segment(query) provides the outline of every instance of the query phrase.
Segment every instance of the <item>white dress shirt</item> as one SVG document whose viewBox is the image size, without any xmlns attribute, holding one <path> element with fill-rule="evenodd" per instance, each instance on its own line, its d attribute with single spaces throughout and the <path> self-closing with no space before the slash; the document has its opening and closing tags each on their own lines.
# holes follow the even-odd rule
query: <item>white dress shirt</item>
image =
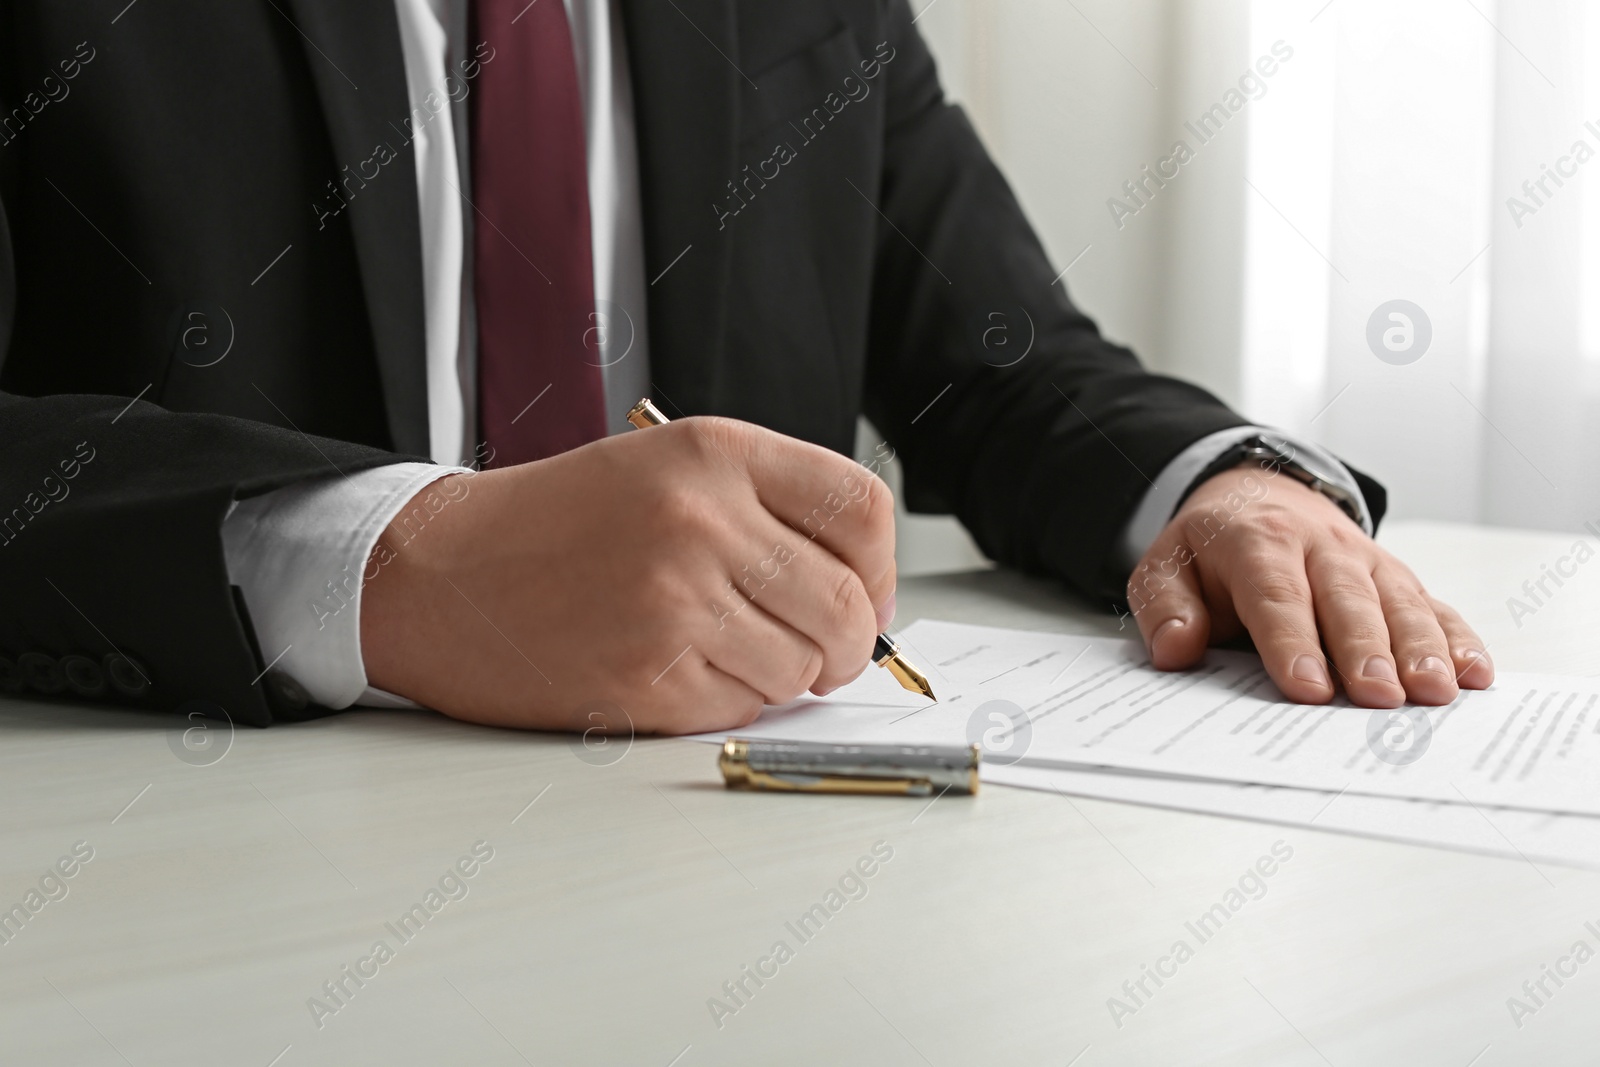
<svg viewBox="0 0 1600 1067">
<path fill-rule="evenodd" d="M 335 709 L 357 704 L 403 707 L 411 702 L 368 687 L 361 654 L 359 621 L 361 576 L 379 536 L 412 497 L 441 476 L 467 472 L 476 448 L 476 335 L 472 296 L 472 242 L 477 238 L 471 206 L 466 104 L 474 87 L 460 66 L 478 43 L 466 40 L 466 0 L 395 0 L 409 95 L 421 232 L 430 454 L 435 464 L 399 463 L 349 475 L 314 479 L 235 503 L 223 524 L 222 535 L 230 580 L 242 590 L 262 655 L 301 686 L 312 702 Z M 564 0 L 573 37 L 585 125 L 595 292 L 609 433 L 626 431 L 625 410 L 649 390 L 642 224 L 632 94 L 615 0 Z M 1158 475 L 1126 529 L 1120 550 L 1135 561 L 1159 533 L 1194 476 L 1225 450 L 1258 430 L 1250 427 L 1210 435 L 1178 456 Z"/>
</svg>

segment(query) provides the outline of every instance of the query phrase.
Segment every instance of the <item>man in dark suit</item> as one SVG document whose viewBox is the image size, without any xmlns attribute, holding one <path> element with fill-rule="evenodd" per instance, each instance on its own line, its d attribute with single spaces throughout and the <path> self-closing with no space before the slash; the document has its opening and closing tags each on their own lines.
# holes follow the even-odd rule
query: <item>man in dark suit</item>
<svg viewBox="0 0 1600 1067">
<path fill-rule="evenodd" d="M 1322 703 L 1340 686 L 1359 704 L 1442 703 L 1493 678 L 1481 640 L 1369 536 L 1383 509 L 1382 488 L 1310 446 L 1266 434 L 1193 385 L 1147 373 L 1077 310 L 961 111 L 947 104 L 905 0 L 243 0 L 239 3 L 0 0 L 0 688 L 169 706 L 203 700 L 250 724 L 362 703 L 416 702 L 471 720 L 541 728 L 582 724 L 585 706 L 621 704 L 641 730 L 708 730 L 747 722 L 762 705 L 836 687 L 858 673 L 893 608 L 892 520 L 883 482 L 845 457 L 863 411 L 891 443 L 911 509 L 955 512 L 993 559 L 1129 605 L 1159 667 L 1192 665 L 1210 641 L 1248 631 L 1289 698 Z M 622 412 L 648 392 L 676 422 L 623 434 Z M 1032 340 L 1020 358 L 994 344 L 997 321 Z"/>
</svg>

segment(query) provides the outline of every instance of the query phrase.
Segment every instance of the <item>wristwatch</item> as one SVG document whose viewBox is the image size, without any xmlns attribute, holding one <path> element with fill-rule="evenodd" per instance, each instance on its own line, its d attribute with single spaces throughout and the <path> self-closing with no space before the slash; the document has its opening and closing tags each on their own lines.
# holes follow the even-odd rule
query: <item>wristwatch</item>
<svg viewBox="0 0 1600 1067">
<path fill-rule="evenodd" d="M 1297 448 L 1285 438 L 1272 433 L 1258 433 L 1244 439 L 1225 451 L 1195 477 L 1178 502 L 1179 507 L 1201 484 L 1220 473 L 1253 462 L 1265 469 L 1275 468 L 1333 501 L 1355 522 L 1370 534 L 1372 530 L 1366 515 L 1364 502 L 1358 492 L 1352 492 L 1349 478 L 1337 461 L 1319 449 L 1304 447 Z"/>
</svg>

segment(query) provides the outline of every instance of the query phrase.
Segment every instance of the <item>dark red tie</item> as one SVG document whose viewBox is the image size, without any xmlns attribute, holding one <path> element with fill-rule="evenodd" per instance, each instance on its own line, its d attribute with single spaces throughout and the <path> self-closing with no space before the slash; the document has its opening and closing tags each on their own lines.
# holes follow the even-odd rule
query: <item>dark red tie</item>
<svg viewBox="0 0 1600 1067">
<path fill-rule="evenodd" d="M 595 343 L 592 253 L 583 114 L 571 34 L 562 0 L 473 0 L 473 38 L 494 49 L 471 90 L 472 182 L 476 233 L 474 263 L 478 327 L 478 390 L 481 434 L 489 447 L 487 466 L 502 467 L 552 456 L 604 436 L 606 424 L 602 378 Z"/>
</svg>

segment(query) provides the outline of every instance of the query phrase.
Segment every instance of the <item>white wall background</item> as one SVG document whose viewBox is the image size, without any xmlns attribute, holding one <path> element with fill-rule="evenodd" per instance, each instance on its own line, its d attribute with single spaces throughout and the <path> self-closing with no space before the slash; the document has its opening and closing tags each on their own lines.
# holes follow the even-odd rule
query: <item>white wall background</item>
<svg viewBox="0 0 1600 1067">
<path fill-rule="evenodd" d="M 1600 515 L 1600 429 L 1600 161 L 1559 163 L 1580 139 L 1600 154 L 1600 3 L 1588 0 L 937 0 L 912 0 L 952 97 L 964 105 L 1010 179 L 1059 269 L 1083 254 L 1066 278 L 1073 298 L 1156 369 L 1199 381 L 1256 420 L 1317 439 L 1387 483 L 1392 515 L 1574 530 Z M 910 518 L 901 529 L 902 566 L 907 574 L 972 565 L 977 554 L 951 521 Z M 1399 298 L 1420 306 L 1433 331 L 1429 349 L 1378 356 L 1368 342 L 1368 322 L 1381 305 Z M 1293 52 L 1205 145 L 1186 129 L 1280 41 Z M 1106 203 L 1182 138 L 1195 158 L 1119 228 Z M 1536 211 L 1516 219 L 1506 201 L 1558 164 L 1576 175 L 1546 185 Z"/>
</svg>

